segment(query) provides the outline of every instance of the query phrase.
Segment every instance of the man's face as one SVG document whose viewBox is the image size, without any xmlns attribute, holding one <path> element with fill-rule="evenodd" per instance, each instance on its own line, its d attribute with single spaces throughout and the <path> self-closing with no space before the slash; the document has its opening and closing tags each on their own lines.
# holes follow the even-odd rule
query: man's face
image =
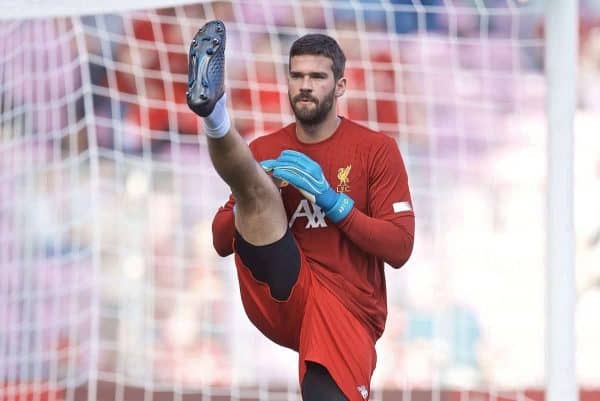
<svg viewBox="0 0 600 401">
<path fill-rule="evenodd" d="M 326 117 L 334 105 L 336 96 L 336 83 L 332 69 L 332 60 L 327 57 L 319 55 L 299 55 L 291 58 L 290 63 L 288 79 L 288 94 L 291 106 L 297 119 L 300 123 L 311 125 L 317 124 L 325 120 Z"/>
</svg>

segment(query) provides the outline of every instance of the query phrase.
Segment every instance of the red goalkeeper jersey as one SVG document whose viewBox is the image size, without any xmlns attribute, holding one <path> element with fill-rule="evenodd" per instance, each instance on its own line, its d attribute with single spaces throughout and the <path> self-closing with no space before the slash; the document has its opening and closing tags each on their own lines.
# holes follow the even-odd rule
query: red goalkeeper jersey
<svg viewBox="0 0 600 401">
<path fill-rule="evenodd" d="M 414 217 L 406 170 L 396 143 L 392 138 L 364 127 L 343 117 L 334 135 L 321 142 L 310 144 L 300 142 L 295 135 L 296 124 L 291 124 L 272 134 L 260 137 L 251 143 L 250 147 L 257 161 L 277 158 L 282 150 L 289 149 L 302 152 L 320 164 L 327 179 L 334 190 L 345 193 L 355 201 L 355 207 L 345 219 L 336 224 L 327 219 L 321 209 L 307 200 L 292 186 L 282 187 L 281 192 L 291 230 L 297 242 L 309 261 L 315 277 L 334 293 L 349 310 L 362 320 L 375 338 L 379 338 L 384 328 L 387 312 L 386 289 L 384 273 L 384 261 L 397 269 L 407 261 L 412 251 L 414 234 Z M 232 245 L 234 231 L 233 198 L 217 212 L 213 224 L 213 239 L 215 248 L 220 255 L 224 256 L 233 252 Z"/>
</svg>

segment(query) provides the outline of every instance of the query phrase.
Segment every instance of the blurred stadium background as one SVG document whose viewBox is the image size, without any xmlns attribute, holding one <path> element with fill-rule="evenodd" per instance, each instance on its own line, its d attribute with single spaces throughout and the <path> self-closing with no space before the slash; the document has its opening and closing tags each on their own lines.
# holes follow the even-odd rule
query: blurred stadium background
<svg viewBox="0 0 600 401">
<path fill-rule="evenodd" d="M 371 401 L 424 401 L 543 400 L 544 379 L 547 134 L 545 106 L 543 0 L 325 0 L 137 1 L 126 4 L 29 1 L 4 8 L 0 31 L 0 400 L 77 400 L 152 401 L 299 400 L 295 355 L 269 342 L 249 324 L 241 308 L 232 258 L 220 259 L 211 247 L 210 223 L 216 209 L 229 193 L 210 167 L 200 121 L 187 110 L 185 99 L 188 42 L 205 19 L 220 18 L 227 23 L 227 86 L 235 126 L 249 141 L 292 120 L 287 98 L 285 74 L 289 45 L 298 35 L 319 30 L 335 36 L 347 53 L 349 90 L 339 112 L 396 138 L 409 172 L 417 218 L 416 246 L 411 260 L 401 271 L 388 271 L 389 316 L 386 332 L 378 344 L 379 359 Z M 579 81 L 575 122 L 576 373 L 582 401 L 600 401 L 600 1 L 580 0 Z"/>
</svg>

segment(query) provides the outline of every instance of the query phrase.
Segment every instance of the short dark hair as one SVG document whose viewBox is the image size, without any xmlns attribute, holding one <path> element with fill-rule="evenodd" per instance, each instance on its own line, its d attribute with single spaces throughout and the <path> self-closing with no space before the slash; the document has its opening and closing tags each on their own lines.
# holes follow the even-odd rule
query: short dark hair
<svg viewBox="0 0 600 401">
<path fill-rule="evenodd" d="M 302 55 L 321 55 L 330 58 L 332 61 L 332 70 L 336 81 L 343 76 L 345 67 L 346 58 L 342 50 L 336 41 L 330 36 L 322 34 L 307 34 L 294 41 L 291 47 L 289 56 L 290 62 L 292 57 Z"/>
</svg>

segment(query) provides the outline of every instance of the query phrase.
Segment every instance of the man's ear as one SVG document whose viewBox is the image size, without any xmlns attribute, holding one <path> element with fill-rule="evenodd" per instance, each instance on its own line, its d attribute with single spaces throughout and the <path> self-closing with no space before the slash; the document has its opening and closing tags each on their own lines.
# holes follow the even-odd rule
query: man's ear
<svg viewBox="0 0 600 401">
<path fill-rule="evenodd" d="M 347 81 L 345 77 L 341 77 L 336 83 L 335 91 L 335 95 L 336 97 L 340 97 L 345 93 Z"/>
</svg>

